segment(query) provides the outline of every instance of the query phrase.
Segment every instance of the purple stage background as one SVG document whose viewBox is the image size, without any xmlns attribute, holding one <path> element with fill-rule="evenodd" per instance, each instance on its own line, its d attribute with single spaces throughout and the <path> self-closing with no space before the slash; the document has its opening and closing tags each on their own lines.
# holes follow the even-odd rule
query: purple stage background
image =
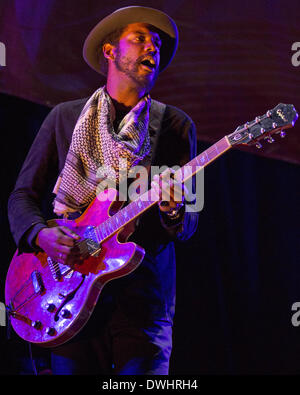
<svg viewBox="0 0 300 395">
<path fill-rule="evenodd" d="M 180 32 L 179 50 L 170 66 L 160 77 L 151 96 L 184 109 L 194 120 L 198 130 L 198 147 L 199 153 L 238 126 L 282 102 L 293 103 L 300 113 L 299 85 L 300 73 L 300 1 L 253 0 L 249 4 L 236 0 L 155 0 L 151 1 L 53 0 L 0 0 L 0 62 L 4 43 L 6 50 L 6 65 L 0 68 L 0 113 L 2 158 L 0 220 L 1 257 L 0 274 L 0 301 L 4 301 L 4 284 L 8 267 L 16 247 L 9 229 L 7 214 L 7 202 L 24 159 L 43 120 L 54 105 L 60 102 L 90 95 L 105 80 L 86 65 L 81 54 L 83 42 L 90 29 L 102 18 L 117 8 L 129 5 L 146 5 L 162 9 L 176 19 Z M 212 382 L 201 376 L 201 385 L 219 383 L 212 375 L 300 374 L 300 326 L 294 326 L 291 321 L 293 304 L 300 301 L 299 189 L 299 136 L 300 120 L 287 133 L 287 138 L 270 145 L 266 143 L 261 151 L 251 148 L 244 152 L 235 150 L 223 156 L 205 170 L 205 201 L 196 234 L 187 243 L 176 243 L 177 277 L 177 303 L 174 327 L 174 343 L 170 374 L 208 375 Z M 23 362 L 29 361 L 28 345 L 12 331 L 10 340 L 6 339 L 6 327 L 0 325 L 0 374 L 32 374 L 31 362 L 25 371 Z M 43 213 L 47 219 L 53 217 L 49 184 L 49 194 L 46 193 Z M 37 362 L 40 354 L 35 348 L 32 355 Z"/>
<path fill-rule="evenodd" d="M 104 79 L 87 66 L 81 55 L 83 42 L 90 29 L 103 17 L 120 7 L 131 5 L 145 5 L 163 10 L 173 17 L 178 25 L 180 36 L 179 48 L 174 60 L 168 69 L 162 73 L 152 94 L 154 98 L 179 107 L 191 116 L 197 125 L 198 139 L 212 143 L 234 130 L 237 126 L 262 114 L 280 102 L 293 104 L 300 111 L 299 87 L 300 83 L 300 66 L 292 65 L 292 56 L 299 63 L 300 58 L 291 46 L 300 40 L 300 4 L 298 0 L 288 1 L 254 0 L 248 3 L 237 0 L 219 1 L 198 0 L 106 1 L 92 0 L 82 1 L 60 0 L 0 0 L 0 40 L 6 47 L 5 59 L 6 65 L 0 68 L 0 91 L 51 107 L 60 102 L 87 96 L 104 83 Z M 264 144 L 264 149 L 260 151 L 253 148 L 245 150 L 261 155 L 300 164 L 300 120 L 283 141 L 279 144 Z"/>
</svg>

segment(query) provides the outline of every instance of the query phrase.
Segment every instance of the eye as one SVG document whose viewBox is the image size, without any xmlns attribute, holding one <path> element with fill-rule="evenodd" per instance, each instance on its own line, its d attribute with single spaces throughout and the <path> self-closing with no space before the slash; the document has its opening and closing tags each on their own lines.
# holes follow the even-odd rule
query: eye
<svg viewBox="0 0 300 395">
<path fill-rule="evenodd" d="M 156 47 L 160 49 L 162 44 L 161 42 L 162 41 L 158 39 L 158 40 L 155 41 L 155 43 Z"/>
<path fill-rule="evenodd" d="M 141 35 L 137 36 L 136 35 L 136 40 L 140 42 L 144 42 L 145 40 L 145 36 Z"/>
</svg>

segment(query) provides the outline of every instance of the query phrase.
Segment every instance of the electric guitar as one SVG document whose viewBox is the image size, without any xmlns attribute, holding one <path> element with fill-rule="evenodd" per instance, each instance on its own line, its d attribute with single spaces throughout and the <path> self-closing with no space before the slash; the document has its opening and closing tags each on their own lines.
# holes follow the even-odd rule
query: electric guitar
<svg viewBox="0 0 300 395">
<path fill-rule="evenodd" d="M 88 253 L 82 264 L 69 267 L 54 260 L 44 252 L 15 254 L 8 270 L 5 288 L 5 300 L 12 327 L 20 337 L 27 341 L 47 347 L 57 346 L 67 341 L 80 331 L 91 315 L 103 288 L 107 282 L 124 276 L 135 270 L 143 259 L 145 252 L 143 248 L 127 240 L 132 232 L 129 225 L 141 214 L 158 202 L 158 197 L 150 189 L 123 208 L 119 208 L 112 216 L 111 211 L 117 196 L 117 191 L 111 188 L 104 191 L 93 200 L 83 214 L 75 220 L 57 219 L 48 221 L 49 226 L 65 225 L 80 236 L 78 243 L 81 250 Z M 176 179 L 184 182 L 235 145 L 255 145 L 260 149 L 262 140 L 273 142 L 273 133 L 284 137 L 284 130 L 293 126 L 298 117 L 293 105 L 279 104 L 272 110 L 239 127 L 232 133 L 223 138 L 175 172 Z"/>
</svg>

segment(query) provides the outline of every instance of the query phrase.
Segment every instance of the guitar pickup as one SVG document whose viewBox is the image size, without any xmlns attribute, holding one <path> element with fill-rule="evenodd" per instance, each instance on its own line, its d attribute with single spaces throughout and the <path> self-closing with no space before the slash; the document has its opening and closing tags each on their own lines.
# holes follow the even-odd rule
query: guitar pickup
<svg viewBox="0 0 300 395">
<path fill-rule="evenodd" d="M 98 257 L 101 251 L 101 246 L 98 242 L 94 241 L 97 240 L 94 227 L 92 226 L 88 226 L 85 231 L 84 234 L 84 238 L 78 245 L 80 249 L 81 254 L 86 257 L 89 256 Z"/>
<path fill-rule="evenodd" d="M 39 271 L 36 270 L 31 273 L 31 277 L 34 290 L 36 294 L 41 293 L 43 292 L 44 288 L 44 286 L 41 275 Z"/>
<path fill-rule="evenodd" d="M 101 250 L 101 245 L 95 242 L 91 239 L 86 239 L 85 241 L 88 253 L 89 253 L 89 255 L 96 257 L 100 254 Z"/>
</svg>

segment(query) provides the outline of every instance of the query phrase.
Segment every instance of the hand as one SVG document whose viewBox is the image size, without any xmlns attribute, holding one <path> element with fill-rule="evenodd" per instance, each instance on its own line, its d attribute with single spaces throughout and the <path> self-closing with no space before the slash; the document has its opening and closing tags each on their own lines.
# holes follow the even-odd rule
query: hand
<svg viewBox="0 0 300 395">
<path fill-rule="evenodd" d="M 168 168 L 159 175 L 155 175 L 151 184 L 151 186 L 156 192 L 159 197 L 159 202 L 158 204 L 161 211 L 167 213 L 180 208 L 183 203 L 185 191 L 185 187 L 183 183 L 177 181 L 173 177 L 176 172 L 172 169 Z"/>
<path fill-rule="evenodd" d="M 64 226 L 55 226 L 57 227 L 44 228 L 40 230 L 38 234 L 35 242 L 46 254 L 56 261 L 60 263 L 65 264 L 72 267 L 74 264 L 78 264 L 82 263 L 82 259 L 79 248 L 76 244 L 76 240 L 80 239 L 80 236 L 79 236 L 68 228 Z"/>
</svg>

